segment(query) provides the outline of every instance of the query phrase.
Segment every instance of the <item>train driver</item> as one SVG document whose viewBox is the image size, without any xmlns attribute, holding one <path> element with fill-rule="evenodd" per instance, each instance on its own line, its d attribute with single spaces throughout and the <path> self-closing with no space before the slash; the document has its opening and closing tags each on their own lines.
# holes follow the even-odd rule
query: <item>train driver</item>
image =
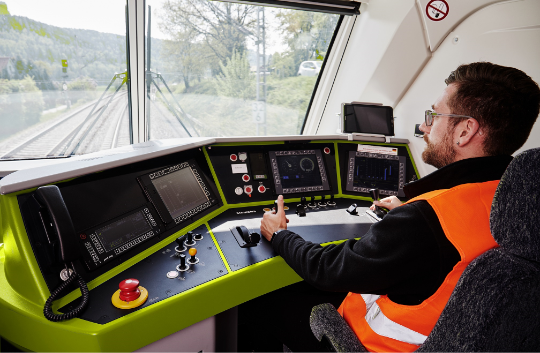
<svg viewBox="0 0 540 353">
<path fill-rule="evenodd" d="M 445 81 L 447 86 L 427 113 L 421 126 L 426 144 L 421 160 L 439 169 L 404 187 L 405 194 L 412 199 L 403 204 L 394 196 L 374 203 L 390 210 L 383 220 L 372 225 L 369 231 L 357 241 L 352 239 L 337 245 L 320 246 L 303 240 L 301 236 L 287 230 L 287 219 L 283 210 L 283 197 L 279 196 L 279 213 L 265 213 L 261 224 L 262 235 L 271 242 L 273 248 L 306 282 L 319 289 L 337 292 L 349 292 L 341 304 L 338 310 L 367 349 L 371 351 L 413 351 L 421 345 L 433 328 L 463 270 L 472 259 L 489 249 L 497 246 L 489 231 L 489 210 L 498 182 L 512 158 L 512 154 L 525 143 L 538 116 L 540 104 L 540 89 L 532 79 L 520 70 L 483 61 L 457 67 Z M 294 318 L 298 315 L 306 327 L 312 303 L 301 314 L 285 313 L 274 321 L 282 332 L 292 332 L 289 338 L 284 334 L 274 334 L 293 351 L 322 349 L 308 342 L 317 342 L 307 327 L 302 329 Z M 295 302 L 300 306 L 301 298 Z"/>
</svg>

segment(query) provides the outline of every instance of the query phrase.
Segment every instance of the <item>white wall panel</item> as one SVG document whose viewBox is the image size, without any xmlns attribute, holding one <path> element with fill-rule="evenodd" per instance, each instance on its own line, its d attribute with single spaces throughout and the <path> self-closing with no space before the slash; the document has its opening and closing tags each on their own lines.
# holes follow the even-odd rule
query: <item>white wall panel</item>
<svg viewBox="0 0 540 353">
<path fill-rule="evenodd" d="M 362 4 L 361 13 L 352 32 L 331 92 L 320 122 L 316 131 L 310 130 L 305 133 L 327 134 L 336 132 L 339 122 L 336 114 L 340 112 L 341 103 L 355 101 L 367 101 L 378 102 L 388 105 L 394 105 L 401 97 L 429 55 L 419 12 L 415 0 L 373 0 L 368 4 Z"/>
<path fill-rule="evenodd" d="M 479 61 L 489 61 L 496 64 L 514 67 L 524 71 L 538 83 L 540 82 L 540 0 L 524 0 L 503 2 L 485 7 L 472 15 L 461 23 L 442 43 L 395 109 L 395 115 L 399 117 L 396 121 L 396 136 L 407 138 L 411 141 L 411 149 L 418 166 L 419 172 L 423 176 L 435 170 L 421 162 L 421 154 L 425 146 L 424 140 L 413 137 L 414 124 L 423 122 L 423 111 L 429 108 L 445 87 L 444 79 L 456 68 L 461 64 Z M 518 152 L 535 147 L 540 147 L 540 123 L 537 121 L 527 142 Z"/>
</svg>

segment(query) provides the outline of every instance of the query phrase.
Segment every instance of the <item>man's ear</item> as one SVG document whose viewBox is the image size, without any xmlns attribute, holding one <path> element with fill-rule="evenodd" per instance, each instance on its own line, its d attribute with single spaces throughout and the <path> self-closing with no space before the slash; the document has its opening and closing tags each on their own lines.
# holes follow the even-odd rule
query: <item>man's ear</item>
<svg viewBox="0 0 540 353">
<path fill-rule="evenodd" d="M 459 134 L 459 138 L 457 142 L 459 142 L 459 146 L 462 147 L 470 143 L 473 138 L 477 135 L 483 139 L 484 134 L 477 120 L 473 118 L 470 118 L 465 121 L 457 125 L 456 128 Z"/>
</svg>

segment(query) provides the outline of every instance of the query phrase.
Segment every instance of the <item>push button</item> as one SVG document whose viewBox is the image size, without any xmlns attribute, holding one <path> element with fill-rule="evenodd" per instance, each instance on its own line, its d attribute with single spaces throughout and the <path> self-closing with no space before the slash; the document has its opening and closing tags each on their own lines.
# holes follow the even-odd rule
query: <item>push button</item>
<svg viewBox="0 0 540 353">
<path fill-rule="evenodd" d="M 148 291 L 143 287 L 139 285 L 139 280 L 132 278 L 121 281 L 119 285 L 119 289 L 114 293 L 111 299 L 113 305 L 118 308 L 123 309 L 130 309 L 135 308 L 144 304 L 148 297 Z"/>
</svg>

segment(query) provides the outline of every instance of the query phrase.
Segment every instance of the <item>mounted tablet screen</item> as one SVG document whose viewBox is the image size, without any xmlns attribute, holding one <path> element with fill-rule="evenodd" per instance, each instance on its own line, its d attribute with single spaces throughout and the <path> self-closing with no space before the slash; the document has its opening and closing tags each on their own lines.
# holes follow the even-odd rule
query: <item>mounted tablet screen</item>
<svg viewBox="0 0 540 353">
<path fill-rule="evenodd" d="M 294 150 L 292 151 L 271 151 L 269 154 L 272 166 L 272 171 L 276 192 L 279 194 L 284 194 L 330 190 L 325 168 L 320 150 Z"/>
<path fill-rule="evenodd" d="M 352 103 L 350 104 L 342 104 L 343 130 L 344 133 L 357 133 L 390 136 L 394 136 L 393 110 L 392 107 L 387 106 L 369 105 Z"/>
</svg>

